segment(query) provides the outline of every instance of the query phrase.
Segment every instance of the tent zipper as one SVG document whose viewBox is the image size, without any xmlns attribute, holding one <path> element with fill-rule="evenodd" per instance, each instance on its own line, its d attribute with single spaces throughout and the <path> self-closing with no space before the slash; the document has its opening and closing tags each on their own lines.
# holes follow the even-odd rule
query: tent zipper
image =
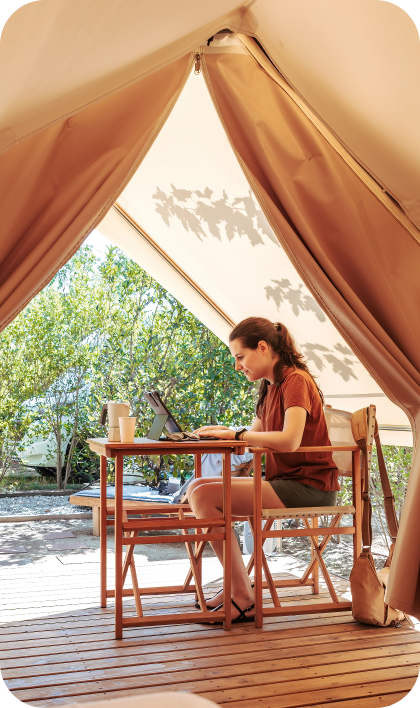
<svg viewBox="0 0 420 708">
<path fill-rule="evenodd" d="M 194 73 L 195 75 L 199 75 L 201 72 L 201 57 L 199 53 L 196 53 L 195 56 L 195 64 Z"/>
</svg>

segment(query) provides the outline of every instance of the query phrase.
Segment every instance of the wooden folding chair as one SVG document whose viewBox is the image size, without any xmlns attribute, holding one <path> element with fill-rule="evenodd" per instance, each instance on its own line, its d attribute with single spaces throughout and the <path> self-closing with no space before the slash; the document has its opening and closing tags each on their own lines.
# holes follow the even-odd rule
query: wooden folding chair
<svg viewBox="0 0 420 708">
<path fill-rule="evenodd" d="M 261 455 L 269 450 L 261 448 L 254 449 L 254 516 L 250 521 L 254 536 L 254 553 L 248 565 L 248 573 L 255 565 L 255 600 L 256 610 L 255 621 L 257 628 L 262 626 L 264 616 L 270 616 L 351 610 L 351 602 L 339 599 L 324 561 L 323 554 L 331 537 L 339 535 L 352 535 L 354 560 L 358 557 L 362 549 L 362 480 L 363 472 L 371 463 L 371 453 L 375 422 L 375 405 L 366 409 L 368 421 L 368 438 L 363 448 L 363 466 L 361 456 L 361 449 L 355 442 L 352 432 L 352 417 L 358 415 L 326 407 L 325 413 L 331 441 L 331 447 L 303 447 L 298 450 L 303 452 L 318 451 L 333 451 L 333 456 L 341 476 L 348 476 L 352 478 L 352 504 L 332 507 L 310 507 L 304 508 L 262 509 L 261 474 Z M 302 576 L 295 579 L 274 580 L 272 576 L 262 547 L 266 538 L 308 537 L 311 544 L 311 560 Z M 331 598 L 330 602 L 290 604 L 282 605 L 278 596 L 277 588 L 310 587 L 313 595 L 319 594 L 319 568 L 321 571 Z M 275 519 L 281 520 L 300 519 L 303 523 L 303 528 L 271 530 Z M 269 588 L 273 606 L 263 606 L 263 588 Z M 328 527 L 319 527 L 319 518 L 332 517 Z M 351 525 L 340 526 L 344 516 L 352 516 Z M 266 579 L 263 583 L 263 572 Z"/>
</svg>

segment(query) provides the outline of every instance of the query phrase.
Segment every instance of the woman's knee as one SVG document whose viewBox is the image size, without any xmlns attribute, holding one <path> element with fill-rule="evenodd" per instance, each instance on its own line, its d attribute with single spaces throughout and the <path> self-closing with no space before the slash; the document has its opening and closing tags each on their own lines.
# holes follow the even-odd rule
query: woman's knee
<svg viewBox="0 0 420 708">
<path fill-rule="evenodd" d="M 187 497 L 188 501 L 192 506 L 192 501 L 194 496 L 196 496 L 197 491 L 205 486 L 207 480 L 200 478 L 198 478 L 193 480 L 190 484 L 187 489 Z"/>
<path fill-rule="evenodd" d="M 191 500 L 192 495 L 194 491 L 198 487 L 203 484 L 203 480 L 200 478 L 196 479 L 195 479 L 188 485 L 187 492 L 187 496 L 188 500 Z"/>
<path fill-rule="evenodd" d="M 194 512 L 202 511 L 209 508 L 218 507 L 221 497 L 221 485 L 216 483 L 214 484 L 196 484 L 189 494 L 189 500 Z"/>
</svg>

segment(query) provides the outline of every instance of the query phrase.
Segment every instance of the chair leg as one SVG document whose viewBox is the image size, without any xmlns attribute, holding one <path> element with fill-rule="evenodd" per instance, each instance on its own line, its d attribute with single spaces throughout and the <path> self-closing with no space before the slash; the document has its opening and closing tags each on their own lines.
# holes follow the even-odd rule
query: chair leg
<svg viewBox="0 0 420 708">
<path fill-rule="evenodd" d="M 193 550 L 192 546 L 192 542 L 185 541 L 186 548 L 189 558 L 191 566 L 191 570 L 194 577 L 196 592 L 200 606 L 202 612 L 208 611 L 207 610 L 206 604 L 202 588 L 201 579 L 201 575 L 200 568 Z M 184 520 L 185 516 L 183 511 L 181 508 L 178 513 L 180 520 Z M 187 529 L 182 529 L 182 533 L 187 536 L 189 535 Z"/>
<path fill-rule="evenodd" d="M 314 562 L 312 572 L 312 577 L 313 581 L 312 592 L 314 594 L 319 594 L 319 564 L 313 547 L 311 547 L 311 555 Z M 312 519 L 312 528 L 318 528 L 319 524 L 319 520 L 317 516 Z M 314 538 L 314 542 L 318 547 L 319 541 L 319 537 L 315 536 Z"/>
<path fill-rule="evenodd" d="M 307 580 L 312 571 L 314 563 L 317 562 L 318 556 L 314 552 L 314 556 L 306 569 L 304 574 L 301 579 L 301 584 L 306 583 Z M 324 536 L 323 540 L 319 545 L 319 551 L 322 553 L 333 534 L 329 536 Z M 341 513 L 340 515 L 335 516 L 332 521 L 329 527 L 331 530 L 337 527 L 342 517 Z"/>
<path fill-rule="evenodd" d="M 137 576 L 134 558 L 134 550 L 135 546 L 131 544 L 127 549 L 124 560 L 123 567 L 123 577 L 122 581 L 123 587 L 128 572 L 128 568 L 130 568 L 131 578 L 132 576 L 133 593 L 135 601 L 137 614 L 139 617 L 143 616 L 143 612 Z M 133 531 L 131 532 L 126 532 L 123 534 L 127 537 L 135 537 L 139 532 Z M 123 511 L 123 520 L 125 523 L 128 519 L 127 511 Z"/>
<path fill-rule="evenodd" d="M 268 588 L 270 592 L 273 604 L 277 607 L 281 606 L 276 587 L 270 571 L 266 557 L 264 552 L 262 552 L 262 565 Z M 267 519 L 262 532 L 270 531 L 274 522 L 274 519 Z M 254 558 L 254 554 L 252 554 L 250 561 L 247 567 L 248 574 L 250 574 L 254 564 L 253 560 Z M 255 539 L 254 526 L 252 517 L 248 518 L 251 530 Z M 254 550 L 255 548 L 255 541 L 254 539 Z"/>
<path fill-rule="evenodd" d="M 331 580 L 327 569 L 324 561 L 322 557 L 322 553 L 319 546 L 314 542 L 314 537 L 310 536 L 311 544 L 319 562 L 321 569 L 323 575 L 333 602 L 339 602 L 336 592 Z M 308 519 L 304 519 L 305 526 L 309 529 L 311 529 Z M 329 541 L 333 534 L 332 534 L 327 537 Z"/>
<path fill-rule="evenodd" d="M 195 557 L 196 561 L 201 563 L 202 554 L 203 554 L 207 541 L 200 541 L 196 544 L 196 548 Z M 185 579 L 183 588 L 184 592 L 188 587 L 193 577 L 192 569 L 190 568 Z M 205 534 L 210 533 L 213 527 L 207 527 L 204 532 Z"/>
</svg>

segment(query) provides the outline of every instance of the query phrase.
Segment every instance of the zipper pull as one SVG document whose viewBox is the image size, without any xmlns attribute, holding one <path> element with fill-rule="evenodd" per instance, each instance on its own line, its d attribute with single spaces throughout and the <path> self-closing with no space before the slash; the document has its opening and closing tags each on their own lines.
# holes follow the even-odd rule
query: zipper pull
<svg viewBox="0 0 420 708">
<path fill-rule="evenodd" d="M 201 71 L 201 58 L 199 53 L 196 53 L 195 56 L 195 65 L 194 74 L 199 75 Z"/>
</svg>

